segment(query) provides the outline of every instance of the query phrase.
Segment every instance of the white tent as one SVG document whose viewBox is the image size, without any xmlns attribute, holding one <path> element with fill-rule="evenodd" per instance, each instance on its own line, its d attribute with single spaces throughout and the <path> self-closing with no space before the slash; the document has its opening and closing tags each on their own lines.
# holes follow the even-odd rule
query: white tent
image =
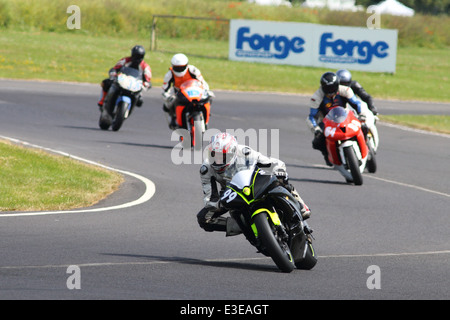
<svg viewBox="0 0 450 320">
<path fill-rule="evenodd" d="M 395 0 L 386 0 L 384 1 L 379 3 L 375 5 L 370 6 L 367 8 L 367 12 L 374 12 L 380 14 L 388 14 L 402 16 L 413 16 L 414 14 L 414 10 L 410 8 Z"/>
<path fill-rule="evenodd" d="M 290 7 L 292 7 L 292 5 L 289 1 L 285 0 L 248 0 L 249 3 L 255 3 L 259 5 L 272 5 L 277 6 L 284 5 Z"/>
<path fill-rule="evenodd" d="M 305 0 L 302 5 L 303 7 L 316 8 L 322 8 L 326 7 L 332 10 L 333 10 L 356 11 L 360 9 L 359 7 L 355 5 L 356 0 Z"/>
</svg>

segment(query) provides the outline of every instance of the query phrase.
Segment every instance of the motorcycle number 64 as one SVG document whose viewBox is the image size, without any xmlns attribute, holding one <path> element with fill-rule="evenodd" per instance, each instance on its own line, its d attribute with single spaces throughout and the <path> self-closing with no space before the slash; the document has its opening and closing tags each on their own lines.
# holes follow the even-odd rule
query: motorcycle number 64
<svg viewBox="0 0 450 320">
<path fill-rule="evenodd" d="M 227 190 L 226 190 L 221 199 L 221 200 L 225 200 L 227 198 L 229 199 L 225 201 L 228 203 L 232 201 L 236 198 L 237 194 L 236 192 L 230 189 L 229 189 Z"/>
</svg>

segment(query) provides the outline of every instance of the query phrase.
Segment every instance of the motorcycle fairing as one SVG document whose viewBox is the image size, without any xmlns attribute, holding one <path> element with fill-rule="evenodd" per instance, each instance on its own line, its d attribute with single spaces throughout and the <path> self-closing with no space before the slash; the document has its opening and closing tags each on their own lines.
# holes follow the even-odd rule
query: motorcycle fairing
<svg viewBox="0 0 450 320">
<path fill-rule="evenodd" d="M 119 102 L 123 101 L 131 105 L 132 100 L 131 99 L 131 98 L 125 95 L 121 95 L 117 98 L 116 102 L 116 106 Z"/>
<path fill-rule="evenodd" d="M 276 181 L 276 177 L 266 174 L 264 170 L 258 168 L 255 170 L 244 170 L 237 172 L 230 183 L 227 187 L 231 189 L 235 192 L 248 204 L 252 203 L 260 198 L 261 194 L 267 190 L 268 186 Z"/>
<path fill-rule="evenodd" d="M 361 124 L 352 111 L 349 111 L 341 107 L 336 107 L 330 111 L 324 119 L 325 128 L 324 132 L 326 139 L 326 145 L 330 162 L 338 166 L 342 164 L 342 158 L 338 155 L 338 150 L 344 149 L 341 143 L 348 141 L 352 142 L 353 141 L 357 142 L 358 147 L 355 146 L 355 150 L 359 150 L 361 157 L 360 160 L 366 158 L 368 154 L 368 148 L 361 128 Z"/>
<path fill-rule="evenodd" d="M 260 208 L 253 212 L 253 213 L 251 216 L 252 219 L 254 216 L 263 212 L 266 212 L 270 218 L 272 222 L 275 226 L 277 226 L 281 225 L 281 222 L 279 217 L 277 213 L 270 210 L 266 208 Z M 254 233 L 256 238 L 258 237 L 258 231 L 254 223 L 250 225 Z"/>
<path fill-rule="evenodd" d="M 142 79 L 142 75 L 140 71 L 136 69 L 128 67 L 123 67 L 120 71 L 118 75 L 117 80 L 119 84 L 121 87 L 134 93 L 139 91 L 142 90 L 143 83 Z"/>
</svg>

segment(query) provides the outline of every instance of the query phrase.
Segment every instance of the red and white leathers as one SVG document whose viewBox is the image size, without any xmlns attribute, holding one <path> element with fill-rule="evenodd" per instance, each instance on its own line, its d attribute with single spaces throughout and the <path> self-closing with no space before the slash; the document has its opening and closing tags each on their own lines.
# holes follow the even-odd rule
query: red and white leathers
<svg viewBox="0 0 450 320">
<path fill-rule="evenodd" d="M 103 80 L 101 84 L 102 90 L 102 95 L 98 103 L 99 106 L 102 107 L 104 103 L 107 93 L 110 88 L 113 81 L 116 77 L 119 70 L 123 67 L 130 67 L 132 64 L 132 58 L 131 56 L 125 57 L 119 60 L 114 67 L 110 69 L 109 74 L 109 78 Z M 143 60 L 139 63 L 139 70 L 143 75 L 143 85 L 146 90 L 151 86 L 151 82 L 152 74 L 150 66 Z"/>
<path fill-rule="evenodd" d="M 152 74 L 150 66 L 149 66 L 143 59 L 139 65 L 139 71 L 141 71 L 143 75 L 143 81 L 144 87 L 148 88 L 151 82 Z M 118 63 L 112 68 L 117 71 L 118 71 L 123 67 L 130 67 L 132 63 L 132 59 L 130 55 L 129 57 L 125 57 L 118 61 Z"/>
</svg>

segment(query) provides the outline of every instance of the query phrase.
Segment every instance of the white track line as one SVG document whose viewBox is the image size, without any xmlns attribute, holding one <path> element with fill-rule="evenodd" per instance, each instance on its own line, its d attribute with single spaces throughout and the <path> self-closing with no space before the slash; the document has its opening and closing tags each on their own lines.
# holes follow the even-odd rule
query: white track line
<svg viewBox="0 0 450 320">
<path fill-rule="evenodd" d="M 395 181 L 382 178 L 370 175 L 364 175 L 364 177 L 366 177 L 377 180 L 398 185 L 415 189 L 422 191 L 423 191 L 436 194 L 441 196 L 450 197 L 450 194 L 445 193 L 429 189 L 414 185 L 400 182 Z"/>
<path fill-rule="evenodd" d="M 40 265 L 18 266 L 0 266 L 0 270 L 17 269 L 33 269 L 56 268 L 66 268 L 72 265 L 75 265 L 79 267 L 93 267 L 116 266 L 141 265 L 170 264 L 188 262 L 192 261 L 199 264 L 203 263 L 220 262 L 241 262 L 248 261 L 269 260 L 269 257 L 256 257 L 254 258 L 249 258 L 209 259 L 200 260 L 196 259 L 188 260 L 190 259 L 174 259 L 146 261 L 114 262 L 108 262 L 72 264 L 52 265 Z M 396 257 L 409 256 L 432 255 L 450 254 L 450 250 L 444 250 L 440 251 L 419 252 L 391 253 L 367 254 L 360 254 L 350 255 L 348 254 L 338 255 L 317 256 L 318 259 L 331 258 L 353 258 L 376 257 Z"/>
<path fill-rule="evenodd" d="M 0 214 L 0 217 L 34 216 L 41 215 L 48 215 L 74 213 L 101 212 L 122 209 L 134 206 L 139 205 L 151 199 L 155 192 L 155 186 L 152 181 L 140 175 L 130 172 L 121 170 L 106 166 L 96 162 L 76 156 L 60 151 L 40 146 L 16 139 L 0 135 L 0 139 L 8 140 L 14 143 L 43 150 L 46 151 L 64 156 L 83 162 L 127 175 L 135 178 L 141 181 L 145 184 L 146 189 L 143 195 L 136 200 L 119 205 L 108 207 L 85 209 L 58 211 L 25 212 L 17 213 Z"/>
</svg>

